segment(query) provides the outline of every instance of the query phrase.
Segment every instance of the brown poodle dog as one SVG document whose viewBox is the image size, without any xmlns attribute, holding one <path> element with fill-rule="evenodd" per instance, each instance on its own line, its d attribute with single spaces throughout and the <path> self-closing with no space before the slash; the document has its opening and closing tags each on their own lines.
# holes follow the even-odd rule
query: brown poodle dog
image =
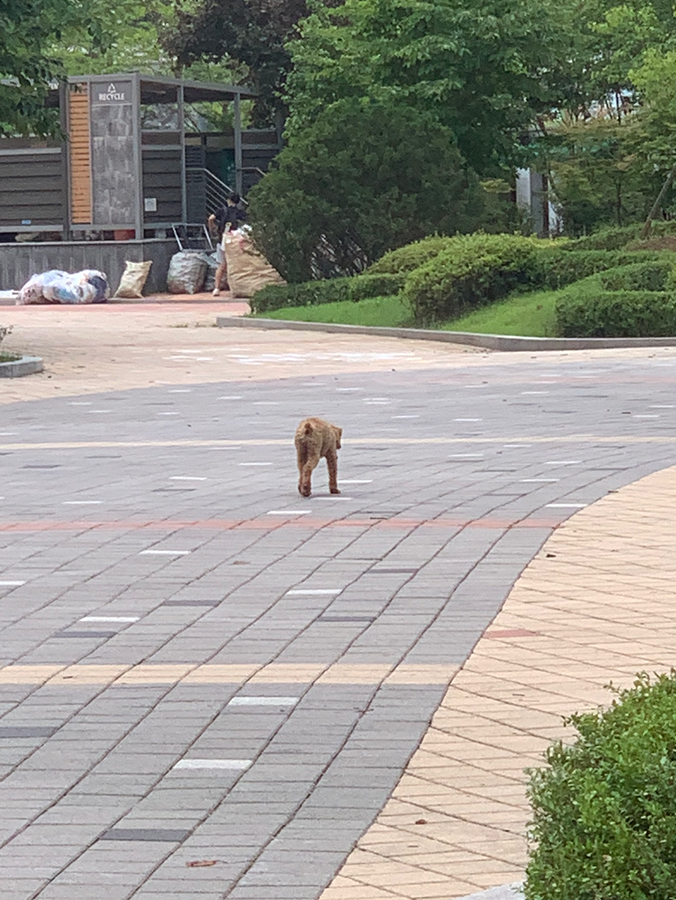
<svg viewBox="0 0 676 900">
<path fill-rule="evenodd" d="M 296 430 L 295 441 L 299 474 L 298 490 L 302 496 L 309 497 L 311 493 L 311 481 L 312 473 L 322 457 L 326 458 L 329 475 L 329 487 L 331 494 L 340 494 L 337 484 L 337 451 L 341 446 L 342 429 L 335 426 L 321 419 L 312 417 L 302 421 Z"/>
</svg>

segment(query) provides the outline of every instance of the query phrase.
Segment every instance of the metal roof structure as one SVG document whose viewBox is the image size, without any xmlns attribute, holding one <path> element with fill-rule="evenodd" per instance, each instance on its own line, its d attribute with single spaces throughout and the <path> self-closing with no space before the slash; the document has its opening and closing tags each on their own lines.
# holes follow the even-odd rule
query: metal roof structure
<svg viewBox="0 0 676 900">
<path fill-rule="evenodd" d="M 187 79 L 164 76 L 149 75 L 137 73 L 121 73 L 94 75 L 70 76 L 67 81 L 71 84 L 89 83 L 93 80 L 99 81 L 109 79 L 113 81 L 130 79 L 139 85 L 141 102 L 147 104 L 178 103 L 181 95 L 184 103 L 230 101 L 245 98 L 255 97 L 257 93 L 254 89 L 244 86 L 210 82 L 204 82 Z"/>
</svg>

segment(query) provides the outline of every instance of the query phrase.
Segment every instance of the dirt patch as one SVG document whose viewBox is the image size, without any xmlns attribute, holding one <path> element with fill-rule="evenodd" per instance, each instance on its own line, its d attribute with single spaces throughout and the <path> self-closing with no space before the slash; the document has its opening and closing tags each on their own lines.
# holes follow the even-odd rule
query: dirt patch
<svg viewBox="0 0 676 900">
<path fill-rule="evenodd" d="M 657 236 L 644 240 L 639 240 L 631 242 L 626 246 L 626 250 L 630 251 L 637 250 L 654 251 L 665 250 L 676 251 L 676 235 L 665 235 L 663 236 Z"/>
</svg>

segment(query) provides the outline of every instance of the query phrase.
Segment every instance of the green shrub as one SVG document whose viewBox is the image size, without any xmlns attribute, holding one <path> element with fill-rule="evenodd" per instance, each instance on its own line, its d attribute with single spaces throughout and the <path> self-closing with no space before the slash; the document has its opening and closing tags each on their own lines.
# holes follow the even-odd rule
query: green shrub
<svg viewBox="0 0 676 900">
<path fill-rule="evenodd" d="M 644 290 L 651 291 L 664 291 L 671 284 L 674 266 L 672 262 L 667 260 L 635 264 L 612 269 L 602 273 L 600 277 L 600 282 L 604 289 L 611 291 L 619 291 L 623 290 L 636 291 Z"/>
<path fill-rule="evenodd" d="M 452 248 L 455 238 L 434 235 L 423 239 L 386 253 L 383 257 L 370 266 L 367 273 L 407 273 L 413 271 L 437 256 L 443 249 Z"/>
<path fill-rule="evenodd" d="M 565 337 L 628 337 L 671 336 L 676 335 L 676 293 L 649 291 L 606 291 L 599 285 L 596 290 L 581 290 L 580 285 L 576 284 L 565 290 L 557 300 L 555 308 L 558 334 Z"/>
<path fill-rule="evenodd" d="M 426 263 L 408 274 L 404 287 L 404 295 L 411 305 L 417 323 L 425 325 L 454 318 L 470 308 L 492 302 L 505 296 L 519 285 L 532 283 L 537 264 L 537 239 L 507 234 L 491 235 L 478 233 L 453 238 L 447 247 Z"/>
<path fill-rule="evenodd" d="M 586 250 L 571 251 L 551 244 L 544 244 L 538 256 L 537 271 L 534 277 L 534 284 L 538 286 L 558 289 L 603 271 L 626 265 L 656 261 L 663 257 L 658 253 L 618 251 Z"/>
<path fill-rule="evenodd" d="M 393 274 L 365 274 L 358 276 L 312 281 L 299 284 L 279 285 L 270 285 L 256 292 L 250 303 L 253 313 L 259 313 L 289 307 L 306 306 L 345 301 L 357 302 L 365 298 L 393 295 L 399 292 L 404 283 L 404 276 Z"/>
<path fill-rule="evenodd" d="M 553 745 L 545 755 L 549 767 L 530 772 L 529 795 L 534 812 L 530 830 L 531 848 L 524 891 L 528 900 L 673 900 L 676 879 L 676 680 L 673 670 L 670 676 L 658 676 L 652 683 L 646 675 L 639 676 L 632 689 L 622 691 L 608 710 L 570 717 L 580 735 L 572 746 Z"/>
<path fill-rule="evenodd" d="M 500 299 L 519 287 L 557 289 L 602 271 L 622 265 L 650 262 L 664 258 L 664 254 L 641 251 L 568 250 L 565 241 L 545 241 L 519 235 L 474 233 L 470 235 L 431 239 L 429 249 L 423 241 L 390 254 L 379 263 L 390 266 L 411 265 L 427 256 L 426 261 L 408 273 L 403 293 L 411 305 L 417 322 L 426 325 L 455 318 L 471 309 Z"/>
</svg>

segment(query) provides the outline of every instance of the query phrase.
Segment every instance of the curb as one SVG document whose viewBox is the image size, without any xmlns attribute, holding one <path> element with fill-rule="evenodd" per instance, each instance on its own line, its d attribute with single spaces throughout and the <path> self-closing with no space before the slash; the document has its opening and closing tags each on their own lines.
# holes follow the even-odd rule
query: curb
<svg viewBox="0 0 676 900">
<path fill-rule="evenodd" d="M 348 325 L 239 317 L 219 317 L 215 320 L 218 327 L 241 327 L 286 330 L 299 330 L 332 333 L 361 334 L 406 339 L 434 341 L 444 343 L 463 344 L 498 351 L 532 351 L 601 349 L 676 346 L 676 337 L 616 338 L 545 338 L 483 334 L 464 332 L 436 331 L 424 329 Z"/>
<path fill-rule="evenodd" d="M 17 360 L 6 362 L 0 362 L 0 378 L 5 377 L 10 378 L 19 377 L 41 372 L 43 371 L 43 359 L 36 357 L 24 356 Z"/>
</svg>

